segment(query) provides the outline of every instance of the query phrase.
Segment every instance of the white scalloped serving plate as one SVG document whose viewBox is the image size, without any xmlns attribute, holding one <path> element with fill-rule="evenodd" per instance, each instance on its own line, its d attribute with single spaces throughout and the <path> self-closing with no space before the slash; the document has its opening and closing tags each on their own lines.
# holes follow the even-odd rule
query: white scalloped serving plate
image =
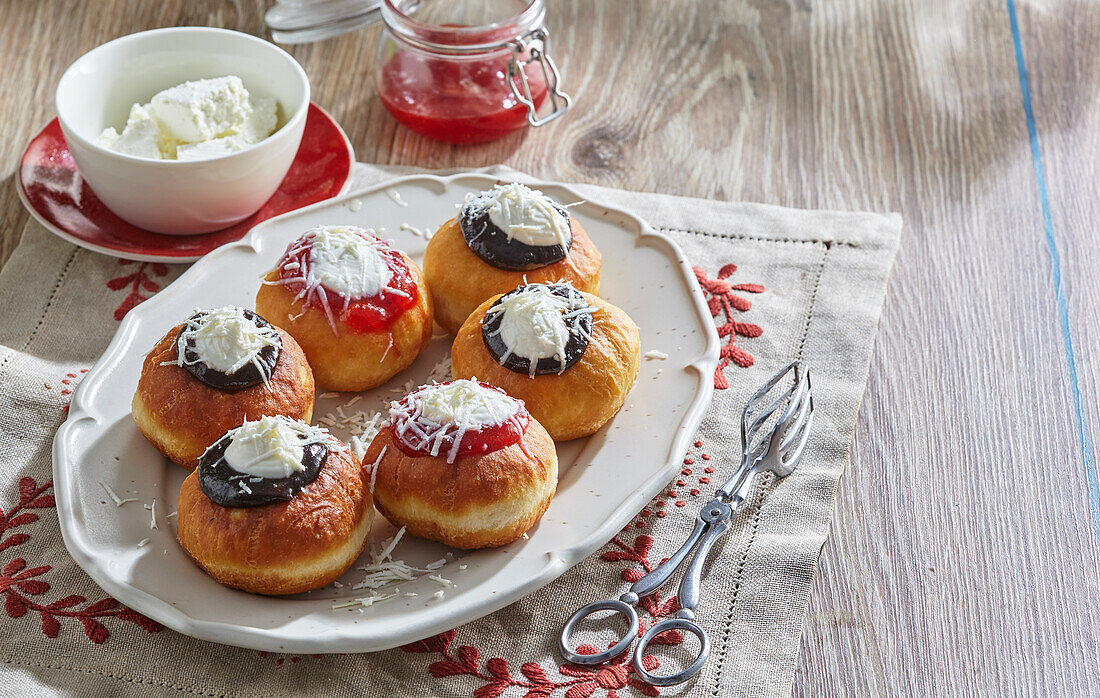
<svg viewBox="0 0 1100 698">
<path fill-rule="evenodd" d="M 145 353 L 174 325 L 198 308 L 234 304 L 252 307 L 260 276 L 273 265 L 290 241 L 317 224 L 351 224 L 385 230 L 418 263 L 427 241 L 401 225 L 432 230 L 452 216 L 466 193 L 490 187 L 496 180 L 483 174 L 410 176 L 301 209 L 259 224 L 244 238 L 207 254 L 170 286 L 129 312 L 108 348 L 75 391 L 68 419 L 57 432 L 52 459 L 61 529 L 69 552 L 100 586 L 123 603 L 177 631 L 201 639 L 264 650 L 303 653 L 377 651 L 417 640 L 491 613 L 544 586 L 607 542 L 672 478 L 709 404 L 719 341 L 690 267 L 675 244 L 630 214 L 586 200 L 570 209 L 603 253 L 601 295 L 630 313 L 641 329 L 642 352 L 657 350 L 670 354 L 667 360 L 643 360 L 639 376 L 622 411 L 593 437 L 559 444 L 559 490 L 547 514 L 526 538 L 502 548 L 455 555 L 440 573 L 454 582 L 441 599 L 432 599 L 440 585 L 426 578 L 401 585 L 402 595 L 359 612 L 333 611 L 334 601 L 363 595 L 351 588 L 364 574 L 353 567 L 337 585 L 287 599 L 256 596 L 222 587 L 198 569 L 176 542 L 171 514 L 185 472 L 164 459 L 138 432 L 128 409 Z M 436 338 L 412 367 L 381 388 L 366 392 L 353 410 L 382 407 L 408 381 L 422 381 L 449 350 L 449 338 Z M 442 558 L 449 550 L 434 543 L 409 538 L 401 543 L 394 556 L 417 566 Z M 563 184 L 534 184 L 562 203 L 582 202 L 581 197 Z M 345 394 L 336 399 L 319 398 L 314 418 L 332 412 L 354 396 Z M 100 483 L 141 502 L 113 506 Z M 378 515 L 372 537 L 375 543 L 393 534 L 393 528 Z M 150 530 L 150 513 L 142 504 L 157 501 L 158 530 Z"/>
</svg>

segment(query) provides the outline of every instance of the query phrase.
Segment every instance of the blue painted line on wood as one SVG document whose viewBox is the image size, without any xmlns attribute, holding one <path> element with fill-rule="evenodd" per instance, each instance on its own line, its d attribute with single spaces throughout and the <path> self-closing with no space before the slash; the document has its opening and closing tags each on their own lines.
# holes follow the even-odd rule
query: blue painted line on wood
<svg viewBox="0 0 1100 698">
<path fill-rule="evenodd" d="M 1095 459 L 1088 426 L 1084 416 L 1083 403 L 1063 281 L 1059 254 L 1050 207 L 1047 184 L 1036 127 L 1027 72 L 1017 18 L 1015 0 L 1006 0 L 1018 74 L 1042 216 L 1042 220 L 1065 356 L 1067 361 L 1076 420 L 1097 543 L 1100 545 L 1100 489 L 1098 485 Z"/>
</svg>

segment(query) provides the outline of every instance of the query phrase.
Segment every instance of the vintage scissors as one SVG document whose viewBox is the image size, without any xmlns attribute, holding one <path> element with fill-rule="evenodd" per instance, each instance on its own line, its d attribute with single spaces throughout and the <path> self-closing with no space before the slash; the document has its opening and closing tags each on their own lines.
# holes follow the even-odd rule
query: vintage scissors
<svg viewBox="0 0 1100 698">
<path fill-rule="evenodd" d="M 749 496 L 756 474 L 770 472 L 782 479 L 794 470 L 807 442 L 813 418 L 813 400 L 809 373 L 802 371 L 798 362 L 793 362 L 780 371 L 753 395 L 744 409 L 741 424 L 743 455 L 740 467 L 704 506 L 687 541 L 666 561 L 637 581 L 618 599 L 591 602 L 578 609 L 565 624 L 559 639 L 561 653 L 567 661 L 577 664 L 594 665 L 608 661 L 626 651 L 638 634 L 639 620 L 635 607 L 641 599 L 658 590 L 699 545 L 682 578 L 678 592 L 679 611 L 674 616 L 655 623 L 641 638 L 633 653 L 633 668 L 644 681 L 656 686 L 669 686 L 685 682 L 699 672 L 707 660 L 710 644 L 706 633 L 694 620 L 700 594 L 703 566 L 712 547 L 729 528 L 734 513 Z M 641 662 L 648 646 L 657 636 L 671 630 L 688 631 L 700 640 L 699 653 L 691 664 L 677 673 L 664 676 L 653 675 Z M 592 654 L 579 654 L 571 647 L 570 638 L 576 624 L 593 613 L 606 610 L 613 611 L 625 617 L 629 626 L 627 633 L 608 649 Z M 789 374 L 793 374 L 794 384 L 768 404 L 767 397 Z M 764 427 L 785 404 L 785 409 L 768 430 Z"/>
</svg>

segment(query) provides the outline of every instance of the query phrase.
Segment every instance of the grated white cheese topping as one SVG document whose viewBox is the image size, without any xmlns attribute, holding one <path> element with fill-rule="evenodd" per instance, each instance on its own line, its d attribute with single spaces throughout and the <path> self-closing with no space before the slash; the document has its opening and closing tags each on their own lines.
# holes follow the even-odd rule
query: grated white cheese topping
<svg viewBox="0 0 1100 698">
<path fill-rule="evenodd" d="M 406 223 L 402 223 L 399 228 L 403 231 L 412 233 L 414 236 L 421 237 L 427 240 L 430 240 L 434 233 L 430 229 L 426 228 L 423 229 L 415 227 Z"/>
<path fill-rule="evenodd" d="M 150 530 L 159 530 L 156 520 L 156 498 L 153 498 L 151 504 L 144 505 L 144 508 L 150 512 Z"/>
<path fill-rule="evenodd" d="M 331 448 L 341 448 L 327 430 L 281 416 L 266 416 L 254 421 L 247 421 L 229 432 L 230 443 L 225 451 L 224 457 L 227 464 L 238 472 L 262 478 L 284 478 L 304 469 L 302 462 L 305 446 L 314 443 L 326 443 Z"/>
<path fill-rule="evenodd" d="M 407 207 L 409 202 L 406 202 L 398 191 L 392 188 L 387 188 L 385 191 L 386 195 L 396 204 L 402 207 Z"/>
<path fill-rule="evenodd" d="M 373 496 L 375 489 L 379 465 L 386 453 L 388 446 L 384 446 L 375 460 L 369 467 L 370 474 L 369 485 L 369 490 Z"/>
<path fill-rule="evenodd" d="M 573 239 L 568 219 L 556 208 L 552 199 L 543 193 L 518 183 L 510 183 L 496 186 L 490 190 L 476 194 L 467 194 L 463 206 L 487 212 L 491 222 L 503 231 L 509 240 L 514 239 L 531 246 L 558 246 L 567 251 Z"/>
<path fill-rule="evenodd" d="M 220 308 L 196 312 L 196 316 L 187 320 L 177 342 L 177 359 L 166 363 L 182 367 L 187 363 L 185 359 L 185 349 L 189 339 L 194 342 L 194 351 L 200 361 L 216 371 L 231 375 L 251 362 L 258 369 L 266 385 L 270 378 L 269 369 L 258 358 L 260 352 L 270 346 L 278 346 L 280 339 L 278 332 L 273 326 L 259 327 L 244 314 L 244 309 L 231 305 Z"/>
<path fill-rule="evenodd" d="M 347 298 L 374 297 L 383 289 L 393 276 L 383 252 L 389 247 L 360 227 L 320 227 L 311 233 L 312 245 L 310 256 L 311 271 L 317 282 Z"/>
<path fill-rule="evenodd" d="M 446 462 L 453 463 L 458 453 L 463 435 L 486 426 L 493 426 L 517 419 L 521 403 L 500 390 L 480 384 L 475 380 L 459 379 L 451 382 L 422 386 L 404 400 L 391 403 L 389 423 L 397 435 L 415 449 L 427 451 L 431 456 L 438 456 L 446 441 L 452 440 Z M 524 432 L 521 426 L 517 432 Z"/>
<path fill-rule="evenodd" d="M 665 360 L 669 358 L 669 354 L 658 350 L 650 350 L 645 353 L 644 357 L 649 360 Z"/>
<path fill-rule="evenodd" d="M 502 366 L 510 355 L 526 358 L 530 363 L 529 374 L 534 378 L 538 360 L 553 357 L 562 365 L 559 374 L 565 370 L 566 346 L 571 336 L 568 320 L 582 313 L 590 313 L 596 310 L 581 296 L 571 296 L 567 298 L 552 292 L 550 286 L 545 284 L 529 284 L 503 297 L 486 312 L 485 322 L 501 316 L 497 333 L 507 349 L 500 359 Z"/>
<path fill-rule="evenodd" d="M 409 297 L 404 291 L 388 286 L 393 276 L 385 254 L 392 250 L 390 243 L 375 236 L 374 231 L 354 226 L 319 226 L 307 232 L 288 247 L 282 259 L 297 259 L 309 245 L 309 262 L 303 270 L 300 264 L 292 270 L 290 264 L 282 264 L 283 270 L 298 271 L 297 275 L 263 282 L 272 285 L 300 284 L 302 288 L 293 301 L 307 305 L 316 299 L 325 312 L 330 325 L 335 333 L 335 315 L 326 288 L 344 299 L 339 312 L 345 312 L 352 299 L 379 296 L 384 298 L 386 293 Z"/>
<path fill-rule="evenodd" d="M 109 496 L 116 507 L 120 507 L 127 503 L 139 501 L 137 498 L 120 498 L 109 485 L 102 481 L 98 482 Z"/>
</svg>

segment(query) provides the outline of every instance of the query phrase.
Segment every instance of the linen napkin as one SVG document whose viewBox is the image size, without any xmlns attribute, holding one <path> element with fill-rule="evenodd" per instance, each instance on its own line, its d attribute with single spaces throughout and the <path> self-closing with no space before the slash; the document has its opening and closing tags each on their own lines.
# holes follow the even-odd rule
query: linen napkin
<svg viewBox="0 0 1100 698">
<path fill-rule="evenodd" d="M 902 225 L 897 215 L 794 210 L 756 204 L 719 202 L 575 185 L 580 195 L 631 211 L 674 239 L 687 255 L 709 304 L 722 344 L 714 401 L 676 478 L 602 549 L 538 592 L 478 621 L 392 651 L 350 655 L 280 655 L 205 643 L 173 632 L 108 598 L 68 556 L 60 536 L 51 491 L 51 439 L 66 415 L 69 394 L 108 344 L 125 312 L 175 279 L 186 266 L 119 260 L 72 246 L 32 221 L 0 277 L 0 454 L 0 666 L 4 666 L 0 695 L 137 695 L 171 693 L 211 696 L 249 696 L 308 693 L 346 696 L 516 696 L 558 698 L 643 695 L 782 696 L 790 693 L 811 581 L 828 528 L 838 481 L 845 467 L 887 281 Z M 814 374 L 815 416 L 813 435 L 797 471 L 777 483 L 766 475 L 710 557 L 697 617 L 712 641 L 711 658 L 697 679 L 685 686 L 658 689 L 638 681 L 627 654 L 600 668 L 567 664 L 556 654 L 556 637 L 564 620 L 584 601 L 614 597 L 681 545 L 703 503 L 740 462 L 739 416 L 746 399 L 768 376 L 793 359 L 801 359 Z M 645 659 L 647 665 L 672 671 L 695 640 L 672 634 Z M 677 610 L 672 582 L 638 609 L 645 627 Z M 409 172 L 359 164 L 354 172 L 357 187 Z M 493 167 L 489 174 L 523 181 L 522 173 Z"/>
</svg>

